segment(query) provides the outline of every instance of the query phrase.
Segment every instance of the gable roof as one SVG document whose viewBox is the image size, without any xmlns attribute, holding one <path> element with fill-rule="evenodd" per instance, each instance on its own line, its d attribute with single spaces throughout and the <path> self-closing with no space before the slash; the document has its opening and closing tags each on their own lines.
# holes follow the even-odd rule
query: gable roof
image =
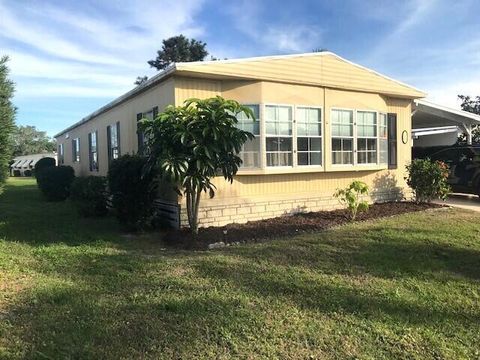
<svg viewBox="0 0 480 360">
<path fill-rule="evenodd" d="M 318 52 L 312 53 L 259 57 L 227 60 L 175 63 L 176 72 L 199 76 L 209 75 L 218 77 L 252 79 L 322 86 L 340 89 L 363 91 L 414 99 L 425 97 L 426 93 L 413 87 L 393 79 L 367 68 L 349 61 L 331 52 Z"/>
<path fill-rule="evenodd" d="M 220 79 L 243 79 L 271 81 L 319 86 L 341 89 L 362 91 L 413 99 L 423 98 L 427 95 L 422 91 L 362 66 L 349 61 L 331 52 L 317 52 L 311 53 L 244 58 L 238 59 L 174 63 L 145 82 L 110 102 L 54 136 L 56 138 L 81 125 L 101 114 L 149 89 L 173 75 L 177 74 L 198 77 L 208 77 Z"/>
</svg>

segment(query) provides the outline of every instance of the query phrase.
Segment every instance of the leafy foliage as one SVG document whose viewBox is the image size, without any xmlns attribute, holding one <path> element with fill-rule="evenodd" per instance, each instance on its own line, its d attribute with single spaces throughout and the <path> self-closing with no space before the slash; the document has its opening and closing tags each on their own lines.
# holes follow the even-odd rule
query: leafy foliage
<svg viewBox="0 0 480 360">
<path fill-rule="evenodd" d="M 461 106 L 462 110 L 470 112 L 476 114 L 480 115 L 480 96 L 476 96 L 474 100 L 470 96 L 458 95 L 458 97 L 462 102 Z M 480 143 L 480 126 L 474 126 L 472 130 L 472 143 Z M 459 143 L 466 143 L 466 137 L 464 133 L 459 136 Z"/>
<path fill-rule="evenodd" d="M 175 185 L 177 192 L 185 194 L 188 219 L 191 230 L 196 234 L 198 230 L 198 212 L 201 193 L 208 192 L 212 198 L 215 192 L 215 187 L 211 179 L 220 174 L 231 183 L 241 164 L 241 160 L 238 155 L 243 144 L 249 139 L 253 138 L 253 135 L 236 127 L 238 114 L 245 113 L 248 117 L 253 119 L 253 114 L 250 109 L 232 100 L 226 100 L 221 97 L 217 97 L 203 100 L 191 99 L 185 101 L 184 106 L 176 107 L 170 106 L 154 120 L 143 119 L 141 125 L 148 141 L 149 155 L 148 169 L 159 167 L 160 174 Z"/>
<path fill-rule="evenodd" d="M 27 155 L 34 154 L 49 152 L 54 152 L 56 149 L 56 145 L 54 141 L 49 137 L 48 137 L 46 132 L 37 130 L 35 126 L 16 126 L 12 134 L 13 144 L 13 156 Z"/>
<path fill-rule="evenodd" d="M 162 49 L 157 51 L 157 58 L 149 61 L 148 64 L 158 70 L 162 70 L 174 62 L 182 62 L 203 61 L 208 54 L 206 47 L 206 43 L 193 39 L 189 39 L 183 35 L 179 35 L 163 40 Z"/>
<path fill-rule="evenodd" d="M 9 57 L 5 56 L 0 58 L 0 193 L 9 171 L 9 162 L 11 159 L 11 134 L 14 128 L 14 119 L 16 110 L 12 102 L 14 91 L 14 83 L 8 78 L 9 70 L 7 64 Z"/>
<path fill-rule="evenodd" d="M 54 158 L 48 157 L 47 157 L 40 159 L 35 165 L 35 169 L 34 167 L 35 174 L 39 174 L 43 169 L 50 167 L 54 167 L 56 166 L 56 162 Z"/>
<path fill-rule="evenodd" d="M 136 155 L 124 155 L 111 162 L 107 178 L 108 182 L 109 190 L 112 196 L 112 205 L 119 222 L 129 230 L 139 230 L 151 225 L 153 209 L 153 202 L 155 198 L 156 187 L 155 180 L 155 171 L 143 172 L 147 162 L 147 158 Z"/>
<path fill-rule="evenodd" d="M 148 76 L 137 76 L 136 81 L 133 83 L 136 85 L 140 85 L 144 83 L 148 80 Z"/>
<path fill-rule="evenodd" d="M 48 201 L 63 201 L 69 197 L 71 185 L 75 177 L 73 168 L 69 166 L 57 166 L 53 167 L 49 167 L 43 168 L 40 172 L 36 174 L 37 183 L 39 188 Z"/>
<path fill-rule="evenodd" d="M 351 220 L 354 221 L 356 217 L 359 212 L 368 211 L 369 205 L 367 201 L 361 199 L 361 195 L 368 195 L 369 190 L 367 184 L 361 181 L 355 180 L 349 186 L 344 189 L 339 189 L 335 192 L 334 197 L 338 198 L 341 204 L 345 205 L 351 214 Z"/>
<path fill-rule="evenodd" d="M 70 191 L 70 197 L 80 215 L 87 217 L 92 217 L 103 216 L 107 214 L 107 193 L 106 188 L 107 182 L 105 177 L 97 176 L 88 176 L 86 177 L 77 177 L 72 183 Z"/>
<path fill-rule="evenodd" d="M 440 199 L 444 200 L 450 192 L 450 187 L 447 182 L 449 171 L 448 165 L 440 161 L 433 162 L 428 158 L 426 159 L 415 159 L 407 166 L 408 176 L 406 179 L 408 185 L 412 188 L 417 202 L 430 202 L 435 199 Z"/>
</svg>

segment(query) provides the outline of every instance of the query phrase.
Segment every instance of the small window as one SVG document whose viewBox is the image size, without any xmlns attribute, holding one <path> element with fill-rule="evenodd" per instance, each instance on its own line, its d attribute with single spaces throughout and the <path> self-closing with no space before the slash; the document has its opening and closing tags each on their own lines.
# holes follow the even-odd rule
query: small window
<svg viewBox="0 0 480 360">
<path fill-rule="evenodd" d="M 73 162 L 80 162 L 80 138 L 76 138 L 72 140 L 72 158 Z"/>
<path fill-rule="evenodd" d="M 95 172 L 99 172 L 98 159 L 97 132 L 95 131 L 96 132 L 89 133 L 89 165 L 90 171 Z"/>
<path fill-rule="evenodd" d="M 114 125 L 108 126 L 107 129 L 108 156 L 109 162 L 113 160 L 118 158 L 120 155 L 120 123 L 118 122 Z"/>
<path fill-rule="evenodd" d="M 138 153 L 140 154 L 144 154 L 148 153 L 148 140 L 145 134 L 138 129 L 138 125 L 139 121 L 143 119 L 147 119 L 152 120 L 157 117 L 158 113 L 158 106 L 156 106 L 149 111 L 142 113 L 138 113 L 137 116 L 137 131 L 138 149 Z"/>
<path fill-rule="evenodd" d="M 61 165 L 65 164 L 64 163 L 64 145 L 63 143 L 58 145 L 58 151 L 57 149 L 58 163 Z"/>
<path fill-rule="evenodd" d="M 243 112 L 237 115 L 237 121 L 238 119 L 237 127 L 242 130 L 252 133 L 256 137 L 248 141 L 242 146 L 242 150 L 240 151 L 239 156 L 242 160 L 241 168 L 256 168 L 260 167 L 260 126 L 259 105 L 244 105 L 252 110 L 255 119 L 248 118 Z"/>
<path fill-rule="evenodd" d="M 379 132 L 379 163 L 383 165 L 387 165 L 388 163 L 388 129 L 387 114 L 383 113 L 379 113 L 379 128 L 378 126 Z"/>
<path fill-rule="evenodd" d="M 279 106 L 267 105 L 265 108 L 266 145 L 266 153 L 267 165 L 268 167 L 289 166 L 293 166 L 292 157 L 293 152 L 292 139 L 292 131 L 293 123 L 291 106 Z"/>
<path fill-rule="evenodd" d="M 353 157 L 353 115 L 353 110 L 340 110 L 334 109 L 331 113 L 332 139 L 332 163 L 334 164 L 353 165 L 354 158 Z"/>
<path fill-rule="evenodd" d="M 297 163 L 299 166 L 318 165 L 316 166 L 322 165 L 322 142 L 321 119 L 321 109 L 309 107 L 297 107 L 297 117 L 296 121 L 297 139 Z"/>
</svg>

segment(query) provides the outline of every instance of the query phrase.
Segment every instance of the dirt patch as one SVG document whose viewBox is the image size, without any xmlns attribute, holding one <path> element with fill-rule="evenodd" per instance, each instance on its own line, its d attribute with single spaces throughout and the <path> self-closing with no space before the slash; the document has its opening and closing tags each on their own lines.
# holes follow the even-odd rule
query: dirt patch
<svg viewBox="0 0 480 360">
<path fill-rule="evenodd" d="M 200 228 L 196 241 L 194 241 L 188 229 L 175 230 L 167 232 L 163 239 L 165 243 L 171 246 L 182 248 L 206 249 L 209 244 L 220 242 L 229 243 L 259 242 L 271 239 L 307 232 L 321 231 L 350 222 L 349 212 L 343 208 L 338 210 L 301 213 L 288 216 L 282 216 L 264 220 L 252 221 L 242 224 L 234 223 L 219 227 Z M 411 202 L 389 202 L 371 205 L 368 212 L 358 215 L 356 221 L 364 221 L 435 208 L 443 207 L 443 205 L 435 204 L 419 204 Z"/>
</svg>

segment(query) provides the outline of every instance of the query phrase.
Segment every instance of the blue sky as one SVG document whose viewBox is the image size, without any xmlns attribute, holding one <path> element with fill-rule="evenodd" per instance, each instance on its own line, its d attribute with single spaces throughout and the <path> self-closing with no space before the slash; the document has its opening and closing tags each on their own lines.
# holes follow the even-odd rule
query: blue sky
<svg viewBox="0 0 480 360">
<path fill-rule="evenodd" d="M 207 42 L 209 52 L 216 57 L 229 58 L 308 52 L 315 48 L 325 48 L 350 60 L 427 91 L 430 99 L 448 106 L 459 107 L 456 94 L 480 95 L 480 22 L 478 18 L 479 0 L 422 0 L 386 1 L 382 0 L 302 1 L 245 0 L 241 1 L 187 0 L 138 0 L 132 1 L 110 0 L 48 0 L 38 1 L 16 0 L 0 0 L 0 55 L 10 55 L 11 76 L 18 85 L 14 103 L 18 108 L 17 123 L 34 125 L 52 135 L 132 88 L 137 75 L 152 75 L 156 72 L 145 63 L 153 58 L 163 39 L 181 33 Z"/>
</svg>

